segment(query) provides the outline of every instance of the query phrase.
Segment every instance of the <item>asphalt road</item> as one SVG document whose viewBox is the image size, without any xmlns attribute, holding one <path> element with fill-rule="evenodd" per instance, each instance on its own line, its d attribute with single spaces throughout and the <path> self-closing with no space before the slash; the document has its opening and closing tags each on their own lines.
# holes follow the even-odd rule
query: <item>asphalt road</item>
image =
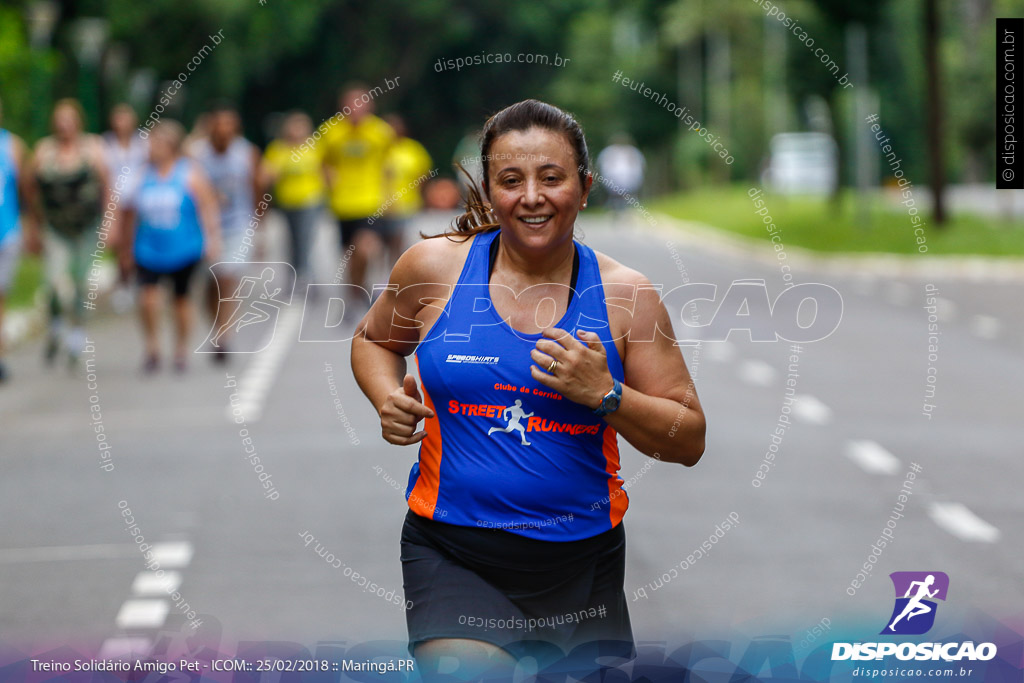
<svg viewBox="0 0 1024 683">
<path fill-rule="evenodd" d="M 631 479 L 626 588 L 637 638 L 683 642 L 725 630 L 748 634 L 800 633 L 827 617 L 837 632 L 863 622 L 881 627 L 892 606 L 891 570 L 940 570 L 951 576 L 949 611 L 978 609 L 1019 629 L 1024 597 L 1021 479 L 1024 432 L 1014 387 L 1024 386 L 1024 330 L 1017 282 L 939 278 L 884 278 L 865 273 L 794 270 L 794 282 L 826 282 L 841 293 L 845 306 L 838 330 L 824 341 L 803 344 L 794 369 L 789 342 L 753 343 L 743 333 L 685 348 L 709 422 L 707 453 L 695 469 L 648 461 L 622 440 L 622 476 Z M 398 539 L 405 508 L 401 490 L 417 452 L 382 442 L 374 413 L 350 375 L 347 342 L 298 343 L 299 311 L 284 310 L 271 349 L 234 357 L 225 369 L 196 356 L 187 375 L 140 376 L 141 344 L 136 319 L 100 310 L 89 327 L 95 377 L 42 366 L 39 345 L 27 344 L 9 356 L 14 379 L 0 389 L 0 636 L 0 642 L 31 650 L 69 644 L 95 652 L 144 651 L 169 632 L 187 631 L 188 608 L 224 641 L 354 642 L 406 638 L 402 608 L 363 590 L 313 551 L 316 544 L 380 586 L 401 595 Z M 785 287 L 778 265 L 712 249 L 670 228 L 598 218 L 580 222 L 587 242 L 670 288 L 688 281 L 717 283 L 720 299 L 733 280 L 761 279 L 773 298 Z M 891 540 L 854 596 L 847 591 L 893 512 L 912 462 L 920 468 Z M 938 289 L 933 417 L 922 415 L 929 365 L 925 284 Z M 786 379 L 796 369 L 796 402 L 779 449 L 758 488 L 753 483 L 785 404 Z M 149 575 L 122 513 L 124 506 L 161 561 L 163 580 Z M 318 282 L 333 281 L 338 253 L 326 224 L 317 244 Z M 687 560 L 730 514 L 737 521 L 703 557 Z M 245 449 L 255 449 L 278 497 L 268 498 Z M 230 395 L 238 390 L 248 418 L 242 426 L 231 419 Z M 94 430 L 99 413 L 111 458 L 103 461 Z M 445 219 L 432 215 L 414 228 L 438 229 Z M 712 310 L 705 303 L 698 315 L 707 323 Z"/>
</svg>

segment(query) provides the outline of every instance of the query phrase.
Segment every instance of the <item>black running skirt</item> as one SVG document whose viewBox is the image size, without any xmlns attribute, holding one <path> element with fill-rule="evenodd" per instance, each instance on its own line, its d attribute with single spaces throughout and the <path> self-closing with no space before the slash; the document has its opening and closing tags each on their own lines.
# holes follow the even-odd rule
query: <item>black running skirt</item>
<svg viewBox="0 0 1024 683">
<path fill-rule="evenodd" d="M 591 538 L 566 542 L 541 541 L 498 529 L 464 527 L 433 521 L 408 512 L 402 531 L 401 548 L 405 596 L 413 605 L 406 611 L 411 653 L 420 642 L 442 638 L 472 639 L 492 643 L 519 657 L 530 653 L 530 641 L 555 644 L 567 653 L 579 644 L 600 642 L 602 654 L 630 658 L 634 656 L 633 639 L 624 591 L 625 535 L 623 524 Z"/>
</svg>

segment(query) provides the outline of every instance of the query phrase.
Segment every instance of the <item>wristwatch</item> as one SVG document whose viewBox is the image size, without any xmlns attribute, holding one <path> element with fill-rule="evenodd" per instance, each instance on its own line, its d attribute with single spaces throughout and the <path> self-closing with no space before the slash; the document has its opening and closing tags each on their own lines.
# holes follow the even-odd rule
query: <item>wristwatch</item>
<svg viewBox="0 0 1024 683">
<path fill-rule="evenodd" d="M 593 411 L 595 415 L 604 416 L 615 411 L 619 408 L 622 396 L 622 385 L 618 380 L 613 378 L 614 385 L 611 391 L 604 395 L 600 405 Z"/>
</svg>

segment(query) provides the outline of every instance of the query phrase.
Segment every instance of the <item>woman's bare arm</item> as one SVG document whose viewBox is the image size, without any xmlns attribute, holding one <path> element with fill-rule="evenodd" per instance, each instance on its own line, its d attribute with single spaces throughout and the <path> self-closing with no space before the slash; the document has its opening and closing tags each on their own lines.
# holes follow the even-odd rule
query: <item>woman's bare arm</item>
<svg viewBox="0 0 1024 683">
<path fill-rule="evenodd" d="M 675 343 L 670 317 L 657 292 L 645 278 L 638 285 L 632 327 L 626 339 L 626 351 L 623 363 L 626 382 L 620 408 L 606 417 L 606 421 L 640 451 L 652 456 L 656 453 L 664 460 L 693 467 L 705 451 L 706 422 L 694 384 L 680 349 Z"/>
<path fill-rule="evenodd" d="M 416 243 L 399 258 L 392 272 L 388 290 L 383 292 L 357 327 L 352 343 L 351 363 L 356 381 L 381 417 L 382 434 L 387 441 L 399 445 L 414 444 L 426 437 L 424 431 L 416 432 L 415 427 L 421 419 L 434 417 L 433 412 L 424 405 L 414 378 L 407 373 L 406 357 L 414 351 L 420 340 L 421 326 L 416 318 L 425 306 L 434 305 L 451 290 L 445 281 L 451 277 L 452 262 L 449 245 L 442 244 L 443 238 Z"/>
<path fill-rule="evenodd" d="M 198 217 L 204 236 L 204 256 L 211 261 L 216 261 L 222 257 L 219 206 L 213 187 L 202 171 L 197 165 L 193 165 L 189 177 L 189 185 L 196 199 Z"/>
<path fill-rule="evenodd" d="M 625 379 L 620 407 L 605 417 L 606 422 L 645 455 L 690 466 L 695 465 L 704 452 L 705 420 L 693 382 L 679 348 L 674 345 L 670 318 L 655 289 L 645 277 L 627 268 L 617 267 L 602 275 L 606 282 L 622 283 L 636 292 L 632 314 L 627 322 L 619 321 L 617 334 L 624 334 L 623 366 Z M 573 339 L 566 331 L 553 328 L 545 331 L 545 339 L 539 340 L 532 354 L 535 364 L 531 369 L 534 378 L 574 401 L 593 409 L 599 406 L 603 397 L 613 388 L 613 378 L 608 368 L 606 350 L 596 334 L 587 331 Z M 553 357 L 560 362 L 553 376 L 546 371 Z"/>
</svg>

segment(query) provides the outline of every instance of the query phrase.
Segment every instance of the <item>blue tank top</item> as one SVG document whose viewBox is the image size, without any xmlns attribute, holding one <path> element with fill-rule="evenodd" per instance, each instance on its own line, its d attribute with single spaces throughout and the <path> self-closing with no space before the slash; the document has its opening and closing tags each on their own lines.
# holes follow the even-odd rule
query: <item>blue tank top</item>
<svg viewBox="0 0 1024 683">
<path fill-rule="evenodd" d="M 17 187 L 18 179 L 17 168 L 15 162 L 13 138 L 9 131 L 0 128 L 0 246 L 4 246 L 11 241 L 16 240 L 20 234 L 18 191 Z"/>
<path fill-rule="evenodd" d="M 203 249 L 203 236 L 195 202 L 188 185 L 191 162 L 180 158 L 166 177 L 160 177 L 152 166 L 146 166 L 143 177 L 137 189 L 135 203 L 138 219 L 138 225 L 134 246 L 134 258 L 140 266 L 158 272 L 173 272 L 199 260 Z"/>
<path fill-rule="evenodd" d="M 540 540 L 569 541 L 588 538 L 617 526 L 629 502 L 620 479 L 616 431 L 587 407 L 571 401 L 531 378 L 531 351 L 541 335 L 518 332 L 497 314 L 489 295 L 489 249 L 499 230 L 475 235 L 458 282 L 440 317 L 417 349 L 416 356 L 425 402 L 437 416 L 425 421 L 426 438 L 421 442 L 418 461 L 411 470 L 406 496 L 410 509 L 420 516 L 455 525 L 502 529 Z M 579 262 L 578 281 L 566 314 L 555 326 L 574 333 L 581 328 L 598 333 L 605 347 L 612 376 L 623 382 L 623 367 L 611 334 L 600 271 L 593 249 L 575 241 Z"/>
</svg>

